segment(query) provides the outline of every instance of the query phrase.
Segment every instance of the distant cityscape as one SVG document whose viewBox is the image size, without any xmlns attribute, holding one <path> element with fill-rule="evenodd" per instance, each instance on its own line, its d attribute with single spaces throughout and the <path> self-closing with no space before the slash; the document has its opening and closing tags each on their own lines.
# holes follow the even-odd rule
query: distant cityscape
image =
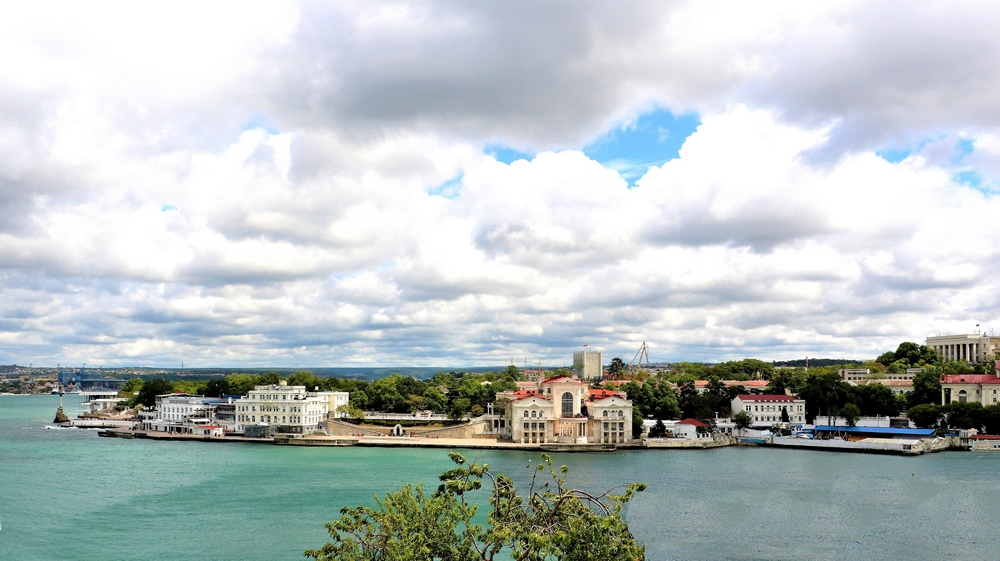
<svg viewBox="0 0 1000 561">
<path fill-rule="evenodd" d="M 55 421 L 72 426 L 108 429 L 101 435 L 134 438 L 203 438 L 320 446 L 371 445 L 411 445 L 442 446 L 445 438 L 458 445 L 584 450 L 615 448 L 702 448 L 743 444 L 879 451 L 909 455 L 955 448 L 1000 449 L 1000 375 L 1000 337 L 967 334 L 928 337 L 923 345 L 906 342 L 872 360 L 805 359 L 778 363 L 749 359 L 716 363 L 651 363 L 646 345 L 628 363 L 616 356 L 606 364 L 601 350 L 585 349 L 574 351 L 570 368 L 500 367 L 471 370 L 399 369 L 351 370 L 353 377 L 324 375 L 302 370 L 75 368 L 3 367 L 1 385 L 6 392 L 80 394 L 83 408 L 73 420 L 60 409 Z"/>
</svg>

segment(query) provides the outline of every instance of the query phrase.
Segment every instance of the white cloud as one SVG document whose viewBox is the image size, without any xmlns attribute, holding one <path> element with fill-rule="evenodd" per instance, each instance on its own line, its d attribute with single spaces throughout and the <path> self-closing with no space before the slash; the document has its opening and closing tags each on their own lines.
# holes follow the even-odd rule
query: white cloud
<svg viewBox="0 0 1000 561">
<path fill-rule="evenodd" d="M 524 355 L 565 364 L 570 348 L 585 342 L 622 354 L 645 339 L 660 359 L 841 355 L 870 356 L 903 340 L 1000 321 L 997 252 L 988 239 L 999 204 L 992 190 L 999 160 L 996 89 L 995 7 L 983 4 L 887 11 L 883 5 L 800 3 L 719 9 L 710 3 L 525 5 L 521 9 L 482 4 L 183 4 L 166 7 L 127 4 L 39 11 L 27 5 L 5 8 L 0 21 L 0 49 L 24 55 L 0 59 L 0 357 L 23 362 L 246 364 L 496 364 Z M 579 147 L 654 104 L 701 111 L 702 123 L 675 159 L 646 173 L 631 190 L 618 173 L 584 156 Z M 497 141 L 549 150 L 509 165 L 482 154 L 482 146 Z M 891 164 L 872 152 L 895 142 L 915 154 Z M 959 170 L 979 173 L 983 184 L 955 182 Z M 958 155 L 959 141 L 971 142 L 972 152 Z"/>
</svg>

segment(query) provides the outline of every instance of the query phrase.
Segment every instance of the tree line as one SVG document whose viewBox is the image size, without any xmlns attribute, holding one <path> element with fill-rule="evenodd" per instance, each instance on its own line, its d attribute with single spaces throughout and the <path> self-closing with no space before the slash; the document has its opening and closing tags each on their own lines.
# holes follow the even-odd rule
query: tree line
<svg viewBox="0 0 1000 561">
<path fill-rule="evenodd" d="M 477 416 L 485 413 L 487 405 L 495 401 L 497 392 L 516 390 L 519 373 L 517 367 L 511 366 L 500 372 L 474 373 L 438 373 L 426 380 L 395 374 L 371 382 L 346 378 L 326 378 L 315 376 L 312 372 L 300 371 L 283 378 L 278 373 L 254 374 L 230 374 L 224 378 L 199 381 L 134 378 L 125 382 L 120 395 L 129 398 L 129 406 L 153 407 L 157 395 L 181 392 L 209 397 L 238 396 L 246 395 L 258 385 L 275 385 L 284 380 L 288 385 L 304 386 L 310 391 L 340 391 L 349 393 L 349 413 L 356 415 L 365 410 L 382 412 L 405 413 L 424 411 L 446 414 L 456 419 L 469 415 Z"/>
</svg>

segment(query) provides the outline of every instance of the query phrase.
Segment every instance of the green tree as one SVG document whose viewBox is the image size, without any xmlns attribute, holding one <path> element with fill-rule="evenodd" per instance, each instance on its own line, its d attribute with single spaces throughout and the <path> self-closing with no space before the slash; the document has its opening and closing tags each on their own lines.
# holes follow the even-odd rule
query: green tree
<svg viewBox="0 0 1000 561">
<path fill-rule="evenodd" d="M 657 420 L 653 427 L 650 430 L 648 434 L 649 438 L 661 438 L 665 436 L 667 431 L 665 426 L 662 420 Z"/>
<path fill-rule="evenodd" d="M 943 365 L 942 370 L 942 374 L 968 374 L 973 372 L 973 368 L 964 362 L 958 361 L 952 361 Z"/>
<path fill-rule="evenodd" d="M 459 419 L 468 414 L 471 408 L 471 401 L 467 398 L 458 398 L 453 401 L 449 413 L 449 417 L 453 419 Z"/>
<path fill-rule="evenodd" d="M 752 418 L 746 412 L 740 411 L 732 415 L 732 420 L 735 425 L 737 429 L 743 430 L 749 428 L 752 424 Z"/>
<path fill-rule="evenodd" d="M 168 394 L 174 391 L 174 384 L 168 380 L 162 379 L 152 379 L 144 382 L 135 399 L 133 405 L 140 404 L 147 408 L 155 406 L 155 399 L 157 395 L 161 395 Z"/>
<path fill-rule="evenodd" d="M 621 376 L 626 370 L 626 366 L 623 360 L 619 357 L 614 357 L 611 361 L 608 369 L 609 375 L 613 376 Z"/>
<path fill-rule="evenodd" d="M 931 404 L 920 404 L 910 408 L 907 412 L 907 418 L 920 428 L 936 428 L 942 415 L 942 411 L 940 406 Z"/>
<path fill-rule="evenodd" d="M 443 413 L 447 411 L 448 402 L 447 401 L 447 396 L 437 387 L 433 385 L 428 385 L 424 392 L 424 403 L 427 408 L 437 413 Z"/>
<path fill-rule="evenodd" d="M 927 367 L 913 377 L 913 390 L 907 394 L 907 400 L 909 408 L 924 404 L 941 405 L 941 390 L 940 381 L 941 369 L 937 367 Z"/>
<path fill-rule="evenodd" d="M 644 429 L 644 420 L 640 413 L 637 409 L 633 407 L 632 412 L 632 434 L 633 438 L 640 438 L 642 433 Z"/>
<path fill-rule="evenodd" d="M 842 381 L 836 372 L 830 372 L 819 374 L 810 374 L 806 380 L 800 388 L 799 397 L 806 401 L 806 417 L 808 422 L 812 422 L 815 418 L 823 416 L 835 416 L 842 406 L 853 401 L 853 388 L 847 383 Z"/>
<path fill-rule="evenodd" d="M 840 417 L 844 418 L 848 426 L 852 427 L 856 426 L 857 422 L 860 418 L 861 412 L 858 406 L 852 403 L 848 403 L 841 408 L 838 413 Z"/>
<path fill-rule="evenodd" d="M 866 385 L 856 388 L 855 393 L 856 403 L 860 410 L 860 414 L 864 416 L 894 416 L 898 414 L 900 409 L 896 395 L 890 388 L 879 383 L 871 383 Z"/>
<path fill-rule="evenodd" d="M 891 364 L 896 360 L 894 351 L 889 351 L 880 355 L 875 361 L 887 367 Z"/>
<path fill-rule="evenodd" d="M 225 379 L 215 379 L 207 381 L 204 395 L 208 397 L 219 397 L 230 394 L 228 385 Z"/>
<path fill-rule="evenodd" d="M 959 402 L 955 401 L 942 407 L 942 409 L 946 415 L 948 425 L 954 428 L 963 429 L 981 429 L 983 424 L 984 409 L 980 402 Z"/>
<path fill-rule="evenodd" d="M 238 373 L 226 376 L 225 381 L 230 393 L 234 395 L 247 395 L 250 391 L 254 389 L 254 386 L 261 383 L 255 375 Z"/>
<path fill-rule="evenodd" d="M 143 384 L 143 380 L 139 377 L 135 377 L 128 380 L 122 385 L 121 391 L 128 394 L 132 394 L 135 392 L 140 390 Z"/>
<path fill-rule="evenodd" d="M 1000 434 L 1000 404 L 994 404 L 984 408 L 982 414 L 982 422 L 985 433 L 988 434 L 996 435 Z"/>
<path fill-rule="evenodd" d="M 781 412 L 780 421 L 783 423 L 789 423 L 790 421 L 789 415 L 786 407 L 782 407 Z"/>
<path fill-rule="evenodd" d="M 532 472 L 526 495 L 522 495 L 509 477 L 490 472 L 488 466 L 474 463 L 466 467 L 464 457 L 452 452 L 449 456 L 458 466 L 441 475 L 442 484 L 435 493 L 428 494 L 419 486 L 408 485 L 376 501 L 376 507 L 343 508 L 341 519 L 325 525 L 333 540 L 317 550 L 306 550 L 305 556 L 324 561 L 485 561 L 507 553 L 513 559 L 538 561 L 559 559 L 570 561 L 637 560 L 646 558 L 644 548 L 634 540 L 622 515 L 623 508 L 635 494 L 646 488 L 640 483 L 629 484 L 621 495 L 589 493 L 566 486 L 567 467 L 553 470 L 551 460 L 546 454 Z M 482 489 L 484 481 L 492 487 L 485 526 L 472 523 L 479 508 L 468 500 L 473 493 Z M 552 481 L 542 484 L 536 478 L 547 469 Z"/>
<path fill-rule="evenodd" d="M 747 380 L 761 378 L 759 379 L 769 380 L 773 377 L 775 370 L 773 364 L 756 359 L 747 358 L 739 361 L 732 361 L 720 363 L 713 367 L 714 374 L 723 379 L 734 380 Z"/>
</svg>

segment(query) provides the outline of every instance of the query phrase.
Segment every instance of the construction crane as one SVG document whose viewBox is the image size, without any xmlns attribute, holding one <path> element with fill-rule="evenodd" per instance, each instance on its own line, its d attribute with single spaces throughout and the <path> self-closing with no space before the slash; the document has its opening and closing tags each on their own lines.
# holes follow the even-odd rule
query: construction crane
<svg viewBox="0 0 1000 561">
<path fill-rule="evenodd" d="M 647 367 L 649 367 L 650 363 L 648 351 L 648 346 L 644 340 L 640 348 L 628 365 L 628 372 L 633 376 L 638 375 L 638 370 L 641 366 L 644 358 Z"/>
</svg>

